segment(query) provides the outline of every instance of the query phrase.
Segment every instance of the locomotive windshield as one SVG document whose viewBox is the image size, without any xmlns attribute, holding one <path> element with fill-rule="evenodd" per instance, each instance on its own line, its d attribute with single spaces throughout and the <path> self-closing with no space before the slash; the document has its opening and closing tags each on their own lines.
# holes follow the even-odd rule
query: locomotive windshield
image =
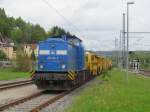
<svg viewBox="0 0 150 112">
<path fill-rule="evenodd" d="M 79 46 L 81 42 L 77 39 L 69 39 L 68 42 L 74 45 Z"/>
</svg>

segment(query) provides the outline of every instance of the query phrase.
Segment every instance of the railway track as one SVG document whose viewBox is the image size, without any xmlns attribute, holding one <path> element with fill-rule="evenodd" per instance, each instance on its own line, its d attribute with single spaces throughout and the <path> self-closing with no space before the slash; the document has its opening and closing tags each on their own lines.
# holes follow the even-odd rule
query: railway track
<svg viewBox="0 0 150 112">
<path fill-rule="evenodd" d="M 145 76 L 146 76 L 150 77 L 150 70 L 140 70 L 140 73 L 144 75 Z"/>
<path fill-rule="evenodd" d="M 17 100 L 12 102 L 10 102 L 0 106 L 0 111 L 11 112 L 38 112 L 43 109 L 52 104 L 58 100 L 62 98 L 70 93 L 82 85 L 86 83 L 85 81 L 84 83 L 79 85 L 79 86 L 76 87 L 71 90 L 67 91 L 62 91 L 58 93 L 59 92 L 49 91 L 42 91 L 31 95 Z"/>
<path fill-rule="evenodd" d="M 31 80 L 26 80 L 24 81 L 12 82 L 13 83 L 0 84 L 0 91 L 3 90 L 17 87 L 26 85 L 31 84 L 34 82 Z"/>
<path fill-rule="evenodd" d="M 31 95 L 17 100 L 6 104 L 0 106 L 0 111 L 13 112 L 38 112 L 42 109 L 58 100 L 59 99 L 70 93 L 70 91 L 58 92 L 60 93 L 56 92 L 52 92 L 42 91 Z"/>
</svg>

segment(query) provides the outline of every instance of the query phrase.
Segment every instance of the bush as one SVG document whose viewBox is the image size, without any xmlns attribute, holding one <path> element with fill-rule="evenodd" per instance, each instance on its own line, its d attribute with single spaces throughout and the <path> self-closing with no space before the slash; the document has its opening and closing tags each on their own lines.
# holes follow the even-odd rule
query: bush
<svg viewBox="0 0 150 112">
<path fill-rule="evenodd" d="M 36 57 L 34 51 L 32 51 L 31 56 L 31 60 L 34 61 L 36 60 Z"/>
<path fill-rule="evenodd" d="M 31 61 L 30 57 L 27 56 L 25 52 L 21 49 L 18 49 L 16 53 L 16 57 L 15 64 L 14 66 L 15 70 L 20 71 L 28 72 L 32 70 L 32 59 Z"/>
<path fill-rule="evenodd" d="M 1 50 L 0 51 L 0 60 L 4 60 L 8 58 L 7 57 L 5 53 Z"/>
<path fill-rule="evenodd" d="M 150 68 L 150 64 L 149 63 L 145 63 L 140 65 L 140 69 L 148 69 L 149 71 Z"/>
<path fill-rule="evenodd" d="M 105 70 L 102 72 L 102 76 L 101 76 L 103 81 L 108 81 L 110 77 L 110 71 L 109 70 Z"/>
</svg>

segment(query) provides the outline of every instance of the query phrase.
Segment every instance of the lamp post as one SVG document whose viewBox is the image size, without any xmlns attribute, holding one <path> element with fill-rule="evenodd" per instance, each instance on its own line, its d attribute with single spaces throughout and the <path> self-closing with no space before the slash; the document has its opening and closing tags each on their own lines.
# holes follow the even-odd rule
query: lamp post
<svg viewBox="0 0 150 112">
<path fill-rule="evenodd" d="M 129 5 L 131 5 L 135 3 L 133 2 L 127 2 L 127 46 L 126 59 L 126 80 L 128 83 L 128 72 L 129 58 L 128 54 L 129 52 Z"/>
</svg>

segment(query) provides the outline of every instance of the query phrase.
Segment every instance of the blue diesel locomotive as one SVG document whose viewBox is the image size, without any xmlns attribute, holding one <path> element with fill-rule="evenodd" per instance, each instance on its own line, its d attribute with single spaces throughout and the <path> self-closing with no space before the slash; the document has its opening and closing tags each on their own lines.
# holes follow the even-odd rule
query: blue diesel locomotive
<svg viewBox="0 0 150 112">
<path fill-rule="evenodd" d="M 38 58 L 37 67 L 37 68 L 32 77 L 32 78 L 37 86 L 37 87 L 41 89 L 54 90 L 68 90 L 77 85 L 85 80 L 85 70 L 85 51 L 81 40 L 75 36 L 70 36 L 65 35 L 61 36 L 55 36 L 51 37 L 44 41 L 39 42 Z"/>
</svg>

